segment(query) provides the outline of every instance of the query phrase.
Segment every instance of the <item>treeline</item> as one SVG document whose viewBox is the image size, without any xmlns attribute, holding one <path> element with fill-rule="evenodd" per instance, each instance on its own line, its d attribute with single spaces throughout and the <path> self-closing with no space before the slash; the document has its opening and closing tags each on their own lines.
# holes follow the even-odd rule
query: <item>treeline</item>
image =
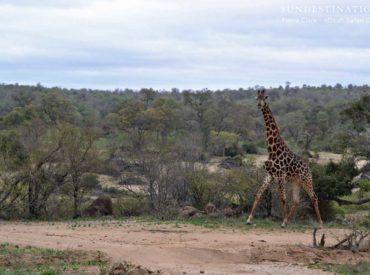
<svg viewBox="0 0 370 275">
<path fill-rule="evenodd" d="M 73 217 L 81 216 L 85 193 L 98 188 L 97 174 L 113 175 L 124 183 L 135 182 L 146 186 L 145 199 L 149 209 L 163 211 L 188 203 L 201 207 L 211 200 L 216 203 L 243 204 L 242 209 L 248 206 L 247 198 L 252 196 L 252 188 L 258 183 L 260 171 L 243 161 L 243 155 L 265 153 L 264 123 L 255 103 L 256 89 L 184 91 L 173 89 L 169 91 L 156 91 L 152 89 L 107 91 L 48 88 L 40 86 L 0 85 L 0 214 L 7 216 L 27 216 L 31 218 L 50 216 L 50 212 L 60 210 L 71 200 Z M 368 127 L 357 110 L 364 109 L 370 88 L 366 86 L 353 86 L 343 87 L 339 84 L 334 87 L 329 86 L 315 87 L 281 87 L 268 90 L 269 102 L 284 137 L 292 148 L 301 153 L 313 151 L 351 152 L 358 155 L 366 155 L 368 151 Z M 199 163 L 204 163 L 214 156 L 228 156 L 245 166 L 226 175 L 216 175 L 199 169 Z"/>
</svg>

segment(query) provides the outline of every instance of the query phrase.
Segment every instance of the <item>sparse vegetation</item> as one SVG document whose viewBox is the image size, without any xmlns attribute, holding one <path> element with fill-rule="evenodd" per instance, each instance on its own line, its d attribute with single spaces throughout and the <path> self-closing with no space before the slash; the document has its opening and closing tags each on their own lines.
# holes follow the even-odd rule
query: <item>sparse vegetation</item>
<svg viewBox="0 0 370 275">
<path fill-rule="evenodd" d="M 334 272 L 336 274 L 342 274 L 346 275 L 351 274 L 369 274 L 370 272 L 370 262 L 361 262 L 357 264 L 311 264 L 310 267 L 315 268 L 321 269 L 324 271 L 330 272 Z"/>
<path fill-rule="evenodd" d="M 7 243 L 2 243 L 0 246 L 0 274 L 8 275 L 23 274 L 64 274 L 67 272 L 71 272 L 81 274 L 91 269 L 96 273 L 103 271 L 109 266 L 109 262 L 101 252 L 86 252 L 73 250 L 63 250 L 45 249 L 28 246 L 20 246 Z"/>
</svg>

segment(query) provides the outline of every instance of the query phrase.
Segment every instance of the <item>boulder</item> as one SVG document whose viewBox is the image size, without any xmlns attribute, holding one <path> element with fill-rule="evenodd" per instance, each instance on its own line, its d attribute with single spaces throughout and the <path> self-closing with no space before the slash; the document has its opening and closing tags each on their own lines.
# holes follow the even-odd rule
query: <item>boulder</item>
<svg viewBox="0 0 370 275">
<path fill-rule="evenodd" d="M 131 263 L 125 262 L 124 263 L 120 263 L 114 264 L 109 273 L 109 275 L 137 275 L 156 274 L 161 274 L 159 271 L 155 272 L 152 271 L 143 267 L 139 266 L 132 265 Z"/>
<path fill-rule="evenodd" d="M 226 207 L 228 208 L 224 208 L 222 211 L 223 215 L 226 217 L 233 217 L 235 215 L 235 211 L 230 207 Z"/>
<path fill-rule="evenodd" d="M 100 196 L 92 202 L 90 206 L 86 209 L 85 213 L 89 216 L 103 216 L 112 215 L 113 213 L 113 206 L 111 197 L 106 195 L 101 195 L 103 196 Z"/>
<path fill-rule="evenodd" d="M 201 213 L 202 212 L 194 207 L 190 206 L 186 206 L 182 209 L 181 214 L 184 217 L 191 217 L 196 215 L 197 214 Z"/>
<path fill-rule="evenodd" d="M 205 207 L 204 210 L 207 215 L 217 212 L 217 210 L 216 206 L 212 203 L 208 203 Z"/>
</svg>

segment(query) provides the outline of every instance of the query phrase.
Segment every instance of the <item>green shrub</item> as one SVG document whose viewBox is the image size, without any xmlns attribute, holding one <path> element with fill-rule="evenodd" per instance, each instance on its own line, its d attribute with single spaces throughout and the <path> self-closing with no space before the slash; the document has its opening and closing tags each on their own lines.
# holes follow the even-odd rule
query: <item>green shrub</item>
<svg viewBox="0 0 370 275">
<path fill-rule="evenodd" d="M 330 162 L 326 165 L 321 165 L 314 163 L 311 165 L 313 177 L 314 190 L 319 199 L 320 212 L 326 221 L 335 219 L 336 215 L 341 214 L 344 210 L 331 201 L 341 196 L 350 194 L 353 187 L 352 181 L 353 177 L 357 175 L 358 172 L 356 168 L 354 158 L 347 158 L 338 163 Z"/>
<path fill-rule="evenodd" d="M 321 216 L 324 221 L 334 221 L 339 213 L 341 217 L 342 216 L 344 215 L 343 211 L 344 212 L 335 202 L 331 201 L 320 201 L 319 205 Z"/>
<path fill-rule="evenodd" d="M 114 204 L 114 214 L 117 216 L 138 216 L 143 214 L 147 212 L 149 208 L 149 205 L 147 199 L 143 196 L 139 196 L 137 197 L 122 197 L 118 198 Z"/>
<path fill-rule="evenodd" d="M 335 215 L 338 217 L 338 216 L 343 217 L 346 213 L 346 212 L 337 202 L 333 201 L 330 202 L 330 203 Z"/>
<path fill-rule="evenodd" d="M 234 157 L 238 155 L 240 151 L 237 145 L 238 144 L 229 144 L 231 145 L 226 145 L 225 147 L 224 154 L 225 156 Z"/>
<path fill-rule="evenodd" d="M 49 198 L 47 202 L 47 206 L 46 208 L 47 210 L 45 214 L 45 218 L 51 219 L 68 218 L 69 218 L 73 216 L 73 201 L 70 196 L 63 194 L 54 194 L 49 197 Z"/>
<path fill-rule="evenodd" d="M 358 193 L 358 197 L 359 199 L 363 199 L 366 193 L 370 191 L 370 181 L 368 180 L 360 180 L 358 183 L 358 185 L 360 189 Z"/>
<path fill-rule="evenodd" d="M 348 158 L 349 159 L 344 159 L 339 163 L 330 162 L 326 165 L 320 165 L 315 163 L 311 165 L 312 170 L 314 187 L 316 194 L 320 201 L 326 200 L 327 201 L 332 200 L 340 196 L 346 195 L 350 194 L 353 187 L 352 182 L 353 177 L 359 173 L 356 168 L 354 159 Z"/>
<path fill-rule="evenodd" d="M 200 171 L 196 171 L 186 177 L 186 181 L 193 206 L 199 209 L 203 209 L 207 203 L 215 200 L 216 185 L 211 176 L 207 171 L 204 170 Z"/>
<path fill-rule="evenodd" d="M 245 153 L 250 154 L 258 154 L 258 147 L 253 143 L 249 142 L 245 142 L 242 144 L 242 148 Z"/>
<path fill-rule="evenodd" d="M 82 186 L 87 189 L 91 190 L 92 189 L 97 189 L 99 186 L 100 188 L 98 176 L 96 174 L 88 173 L 83 175 L 81 180 L 82 182 Z"/>
<path fill-rule="evenodd" d="M 360 182 L 359 180 L 359 185 L 360 189 L 364 191 L 365 192 L 369 192 L 370 190 L 370 181 L 368 180 L 361 180 Z"/>
</svg>

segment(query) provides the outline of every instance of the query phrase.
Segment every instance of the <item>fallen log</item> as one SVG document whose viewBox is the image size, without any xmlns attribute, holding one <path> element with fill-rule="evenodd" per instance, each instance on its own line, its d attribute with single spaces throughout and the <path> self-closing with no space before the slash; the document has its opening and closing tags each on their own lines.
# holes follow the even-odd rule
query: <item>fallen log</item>
<svg viewBox="0 0 370 275">
<path fill-rule="evenodd" d="M 360 205 L 370 202 L 370 198 L 366 198 L 361 200 L 356 201 L 352 201 L 336 198 L 333 200 L 335 201 L 340 205 Z"/>
</svg>

